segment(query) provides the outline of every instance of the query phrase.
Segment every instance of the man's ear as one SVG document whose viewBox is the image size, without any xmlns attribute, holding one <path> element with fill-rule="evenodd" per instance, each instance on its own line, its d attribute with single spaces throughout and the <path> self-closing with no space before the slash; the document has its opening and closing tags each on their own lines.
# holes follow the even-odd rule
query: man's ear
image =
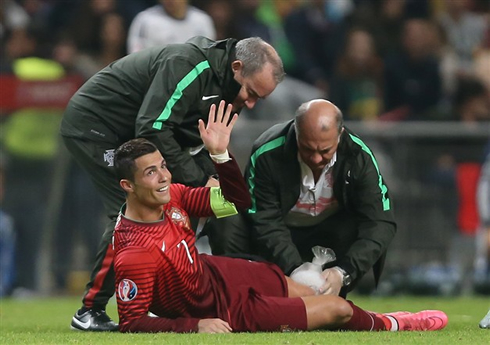
<svg viewBox="0 0 490 345">
<path fill-rule="evenodd" d="M 133 187 L 132 182 L 126 179 L 121 179 L 120 181 L 120 185 L 126 193 L 134 192 L 133 191 Z"/>
<path fill-rule="evenodd" d="M 234 73 L 235 74 L 239 72 L 241 73 L 241 71 L 243 67 L 243 62 L 240 60 L 236 60 L 232 62 L 231 66 Z"/>
</svg>

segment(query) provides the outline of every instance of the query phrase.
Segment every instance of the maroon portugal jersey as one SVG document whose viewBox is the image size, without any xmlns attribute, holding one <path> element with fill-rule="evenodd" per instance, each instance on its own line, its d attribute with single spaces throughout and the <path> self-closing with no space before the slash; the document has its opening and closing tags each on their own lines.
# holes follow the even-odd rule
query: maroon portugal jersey
<svg viewBox="0 0 490 345">
<path fill-rule="evenodd" d="M 116 282 L 116 294 L 120 318 L 120 329 L 124 330 L 129 319 L 133 320 L 131 327 L 141 331 L 158 329 L 179 332 L 194 330 L 200 318 L 216 317 L 216 303 L 209 276 L 203 268 L 195 247 L 195 233 L 190 227 L 190 223 L 186 208 L 193 216 L 204 217 L 213 215 L 209 202 L 209 188 L 192 188 L 173 183 L 170 188 L 171 201 L 164 206 L 164 220 L 152 223 L 140 223 L 126 218 L 121 214 L 116 225 L 114 235 Z M 154 318 L 147 316 L 149 311 L 163 318 Z"/>
<path fill-rule="evenodd" d="M 250 198 L 244 179 L 238 178 L 240 171 L 235 161 L 215 165 L 220 177 L 220 190 L 203 187 L 193 188 L 178 184 L 170 184 L 170 202 L 163 206 L 164 215 L 162 220 L 154 222 L 141 222 L 130 220 L 124 216 L 124 206 L 117 222 L 113 237 L 115 254 L 114 265 L 116 276 L 116 295 L 120 320 L 119 327 L 121 332 L 198 332 L 198 320 L 206 318 L 219 318 L 229 323 L 234 331 L 278 330 L 286 326 L 298 329 L 306 329 L 306 313 L 302 300 L 285 298 L 288 293 L 286 280 L 280 268 L 273 264 L 198 254 L 195 245 L 195 233 L 190 227 L 189 217 L 224 216 L 227 202 L 231 202 L 239 209 L 250 207 Z M 158 317 L 148 316 L 150 311 Z"/>
</svg>

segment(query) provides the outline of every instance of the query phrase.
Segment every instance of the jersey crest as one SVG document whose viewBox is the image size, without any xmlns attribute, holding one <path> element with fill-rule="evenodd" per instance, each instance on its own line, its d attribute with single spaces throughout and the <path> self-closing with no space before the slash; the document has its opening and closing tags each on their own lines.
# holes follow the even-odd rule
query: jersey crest
<svg viewBox="0 0 490 345">
<path fill-rule="evenodd" d="M 183 214 L 181 210 L 179 208 L 173 207 L 171 209 L 167 211 L 167 214 L 174 224 L 175 224 L 182 227 L 190 227 L 189 219 L 188 219 L 187 215 Z"/>
<path fill-rule="evenodd" d="M 118 285 L 118 289 L 117 290 L 118 296 L 121 301 L 126 302 L 133 300 L 137 295 L 138 290 L 137 286 L 132 280 L 128 279 L 122 279 Z"/>
</svg>

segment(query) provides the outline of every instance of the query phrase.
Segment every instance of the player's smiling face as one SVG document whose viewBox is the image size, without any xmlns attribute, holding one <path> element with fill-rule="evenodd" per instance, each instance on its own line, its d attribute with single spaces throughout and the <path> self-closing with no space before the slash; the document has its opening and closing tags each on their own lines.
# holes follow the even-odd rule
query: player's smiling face
<svg viewBox="0 0 490 345">
<path fill-rule="evenodd" d="M 140 157 L 135 160 L 136 170 L 134 174 L 133 191 L 136 197 L 140 203 L 150 207 L 157 207 L 167 203 L 170 201 L 170 195 L 171 173 L 167 168 L 166 163 L 159 151 L 154 152 Z"/>
</svg>

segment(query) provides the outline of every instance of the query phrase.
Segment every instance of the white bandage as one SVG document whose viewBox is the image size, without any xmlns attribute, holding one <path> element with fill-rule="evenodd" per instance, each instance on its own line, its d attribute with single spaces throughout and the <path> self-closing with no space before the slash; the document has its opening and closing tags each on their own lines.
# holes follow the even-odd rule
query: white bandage
<svg viewBox="0 0 490 345">
<path fill-rule="evenodd" d="M 222 164 L 232 159 L 230 157 L 227 149 L 224 153 L 218 154 L 216 155 L 210 154 L 211 159 L 215 162 L 219 164 Z"/>
</svg>

